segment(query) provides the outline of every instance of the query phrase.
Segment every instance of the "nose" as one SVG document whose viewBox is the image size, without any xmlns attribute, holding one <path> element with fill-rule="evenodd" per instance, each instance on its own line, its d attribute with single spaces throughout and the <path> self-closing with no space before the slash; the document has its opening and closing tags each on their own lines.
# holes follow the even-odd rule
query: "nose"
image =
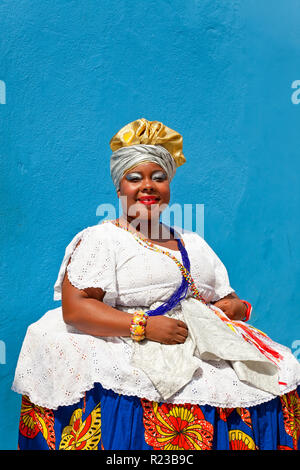
<svg viewBox="0 0 300 470">
<path fill-rule="evenodd" d="M 151 177 L 147 176 L 146 176 L 142 179 L 141 186 L 141 190 L 152 190 L 154 187 L 154 183 Z"/>
</svg>

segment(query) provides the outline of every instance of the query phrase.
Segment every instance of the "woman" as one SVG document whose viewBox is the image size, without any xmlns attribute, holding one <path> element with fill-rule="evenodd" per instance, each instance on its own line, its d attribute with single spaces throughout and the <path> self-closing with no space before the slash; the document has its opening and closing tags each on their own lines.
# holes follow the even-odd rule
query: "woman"
<svg viewBox="0 0 300 470">
<path fill-rule="evenodd" d="M 122 128 L 112 139 L 111 175 L 123 208 L 122 217 L 85 229 L 78 233 L 67 247 L 54 289 L 54 298 L 62 301 L 62 307 L 49 311 L 37 322 L 28 328 L 17 367 L 13 389 L 23 395 L 19 433 L 19 449 L 111 450 L 150 449 L 164 450 L 251 449 L 297 449 L 300 437 L 299 364 L 288 348 L 275 343 L 263 333 L 245 323 L 250 317 L 251 305 L 238 297 L 230 285 L 226 269 L 218 257 L 202 238 L 195 233 L 172 228 L 160 223 L 160 216 L 170 199 L 170 183 L 178 167 L 185 162 L 180 134 L 158 122 L 139 119 Z"/>
</svg>

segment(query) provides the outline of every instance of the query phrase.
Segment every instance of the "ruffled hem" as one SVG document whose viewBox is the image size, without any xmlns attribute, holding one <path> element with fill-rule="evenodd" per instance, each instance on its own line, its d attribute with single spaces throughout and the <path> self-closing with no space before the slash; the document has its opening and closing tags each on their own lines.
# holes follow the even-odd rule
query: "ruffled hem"
<svg viewBox="0 0 300 470">
<path fill-rule="evenodd" d="M 282 372 L 278 377 L 282 383 L 276 393 L 259 390 L 244 381 L 240 382 L 233 370 L 226 361 L 199 361 L 199 367 L 187 385 L 163 399 L 162 395 L 143 371 L 132 365 L 132 345 L 120 338 L 99 338 L 70 330 L 63 321 L 61 307 L 48 312 L 37 322 L 29 327 L 21 351 L 12 388 L 17 393 L 28 396 L 32 402 L 44 407 L 52 409 L 76 403 L 99 382 L 104 388 L 126 396 L 135 396 L 152 401 L 179 404 L 187 403 L 208 405 L 225 408 L 250 407 L 272 400 L 275 396 L 282 395 L 294 389 L 300 382 L 300 364 L 287 348 L 277 346 L 285 358 L 282 364 Z"/>
<path fill-rule="evenodd" d="M 242 400 L 228 403 L 209 400 L 204 400 L 192 398 L 186 399 L 183 401 L 174 399 L 162 400 L 157 393 L 153 393 L 149 392 L 142 396 L 136 395 L 122 387 L 110 384 L 104 380 L 100 381 L 102 382 L 92 381 L 86 384 L 84 390 L 75 394 L 67 400 L 58 402 L 52 401 L 51 403 L 36 396 L 34 392 L 30 392 L 24 387 L 19 387 L 14 384 L 12 387 L 12 391 L 28 397 L 30 401 L 36 405 L 50 409 L 55 410 L 63 406 L 68 406 L 76 404 L 84 397 L 86 393 L 94 388 L 97 383 L 107 390 L 110 390 L 123 396 L 134 397 L 162 403 L 170 403 L 176 405 L 184 405 L 188 403 L 202 406 L 207 405 L 212 407 L 233 409 L 231 408 L 249 408 L 269 402 L 277 398 L 276 396 L 270 395 L 252 401 L 244 401 Z M 300 381 L 283 388 L 278 396 L 282 396 L 296 389 L 300 385 Z"/>
</svg>

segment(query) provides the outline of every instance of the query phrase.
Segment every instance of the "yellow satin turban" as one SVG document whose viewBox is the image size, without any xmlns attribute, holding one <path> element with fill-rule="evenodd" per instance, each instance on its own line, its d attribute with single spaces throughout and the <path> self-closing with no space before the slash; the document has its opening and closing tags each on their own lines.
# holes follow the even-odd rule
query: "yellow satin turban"
<svg viewBox="0 0 300 470">
<path fill-rule="evenodd" d="M 110 146 L 113 152 L 123 147 L 125 147 L 142 144 L 147 145 L 159 145 L 165 148 L 172 156 L 177 167 L 181 166 L 186 160 L 182 152 L 183 139 L 181 135 L 175 131 L 169 128 L 160 122 L 156 121 L 149 121 L 144 118 L 141 118 L 126 125 L 115 134 L 110 141 Z"/>
</svg>

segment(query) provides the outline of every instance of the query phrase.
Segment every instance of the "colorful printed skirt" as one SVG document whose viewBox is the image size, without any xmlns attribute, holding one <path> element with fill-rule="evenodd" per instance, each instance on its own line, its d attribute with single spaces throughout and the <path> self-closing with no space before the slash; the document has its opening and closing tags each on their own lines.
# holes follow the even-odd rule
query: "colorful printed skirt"
<svg viewBox="0 0 300 470">
<path fill-rule="evenodd" d="M 186 450 L 297 450 L 300 444 L 300 388 L 263 404 L 248 408 L 219 408 L 186 404 L 180 405 L 153 402 L 135 397 L 119 395 L 96 384 L 94 388 L 86 393 L 79 403 L 69 406 L 63 406 L 54 411 L 31 403 L 27 397 L 23 395 L 19 431 L 19 442 L 18 446 L 20 450 Z"/>
</svg>

